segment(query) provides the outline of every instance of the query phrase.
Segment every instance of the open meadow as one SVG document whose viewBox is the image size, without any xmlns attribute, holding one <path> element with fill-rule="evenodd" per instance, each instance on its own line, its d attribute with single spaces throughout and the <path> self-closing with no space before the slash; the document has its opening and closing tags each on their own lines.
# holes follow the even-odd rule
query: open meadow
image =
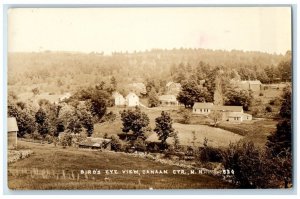
<svg viewBox="0 0 300 199">
<path fill-rule="evenodd" d="M 183 169 L 175 166 L 164 164 L 146 158 L 136 157 L 124 153 L 120 153 L 105 151 L 96 151 L 73 148 L 62 148 L 47 144 L 42 144 L 19 141 L 19 145 L 24 149 L 30 149 L 34 152 L 30 157 L 10 164 L 8 166 L 8 185 L 10 189 L 27 190 L 33 190 L 78 189 L 76 190 L 88 189 L 174 189 L 221 188 L 232 188 L 232 185 L 216 177 L 202 174 L 196 175 L 179 175 L 171 174 L 173 170 Z M 123 170 L 168 170 L 168 174 L 150 174 L 146 175 L 140 174 L 118 174 L 106 175 L 101 171 L 108 170 L 116 170 L 120 172 Z M 92 170 L 97 169 L 103 173 L 92 175 L 80 174 L 80 170 Z"/>
</svg>

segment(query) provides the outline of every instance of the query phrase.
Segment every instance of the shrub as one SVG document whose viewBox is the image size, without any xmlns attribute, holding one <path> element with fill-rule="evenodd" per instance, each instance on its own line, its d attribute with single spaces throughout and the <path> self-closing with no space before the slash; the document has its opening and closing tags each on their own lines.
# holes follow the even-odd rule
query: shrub
<svg viewBox="0 0 300 199">
<path fill-rule="evenodd" d="M 223 159 L 223 165 L 226 170 L 233 171 L 233 183 L 242 188 L 260 188 L 266 186 L 266 182 L 264 170 L 264 160 L 262 154 L 258 148 L 256 148 L 253 142 L 240 141 L 234 144 L 232 142 L 227 149 L 223 151 L 222 155 Z"/>
<path fill-rule="evenodd" d="M 202 162 L 222 162 L 222 153 L 220 149 L 212 147 L 207 146 L 207 147 L 200 148 L 199 151 L 200 151 L 199 154 L 199 160 Z"/>
<path fill-rule="evenodd" d="M 147 147 L 147 151 L 154 153 L 156 153 L 160 152 L 160 143 L 158 143 L 152 142 L 148 144 Z"/>
<path fill-rule="evenodd" d="M 144 140 L 140 138 L 139 138 L 133 142 L 133 147 L 138 151 L 146 151 L 146 144 Z"/>
<path fill-rule="evenodd" d="M 36 130 L 32 135 L 32 139 L 37 140 L 41 140 L 42 138 L 42 137 Z"/>
<path fill-rule="evenodd" d="M 112 136 L 111 139 L 111 150 L 116 151 L 124 151 L 123 145 L 124 146 L 123 142 L 117 137 L 116 136 Z"/>
<path fill-rule="evenodd" d="M 59 142 L 61 146 L 63 146 L 64 149 L 66 146 L 71 146 L 72 144 L 72 135 L 69 133 L 63 133 L 63 134 L 60 139 Z"/>
<path fill-rule="evenodd" d="M 44 139 L 47 143 L 48 141 L 48 145 L 49 144 L 53 143 L 53 136 L 52 136 L 48 134 L 47 134 Z"/>
<path fill-rule="evenodd" d="M 265 112 L 272 112 L 272 107 L 270 106 L 266 106 L 265 110 L 267 111 Z"/>
<path fill-rule="evenodd" d="M 207 141 L 208 143 L 208 139 L 206 137 L 204 140 L 203 147 L 200 147 L 199 150 L 199 159 L 200 161 L 205 163 L 206 162 L 221 162 L 222 160 L 222 153 L 220 149 L 208 146 Z"/>
<path fill-rule="evenodd" d="M 273 105 L 277 106 L 281 105 L 281 100 L 277 98 L 275 99 L 273 99 L 269 101 L 269 105 Z"/>
</svg>

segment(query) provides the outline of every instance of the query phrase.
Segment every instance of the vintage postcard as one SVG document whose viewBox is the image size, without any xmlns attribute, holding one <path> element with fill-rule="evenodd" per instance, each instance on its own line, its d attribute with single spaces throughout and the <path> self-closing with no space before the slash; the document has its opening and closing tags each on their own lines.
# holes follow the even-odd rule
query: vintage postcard
<svg viewBox="0 0 300 199">
<path fill-rule="evenodd" d="M 242 188 L 259 189 L 292 189 L 294 184 L 292 159 L 293 154 L 292 109 L 292 9 L 288 6 L 267 7 L 157 7 L 31 8 L 8 8 L 7 100 L 7 183 L 10 190 L 107 190 L 142 189 L 146 190 L 169 189 L 238 189 Z"/>
</svg>

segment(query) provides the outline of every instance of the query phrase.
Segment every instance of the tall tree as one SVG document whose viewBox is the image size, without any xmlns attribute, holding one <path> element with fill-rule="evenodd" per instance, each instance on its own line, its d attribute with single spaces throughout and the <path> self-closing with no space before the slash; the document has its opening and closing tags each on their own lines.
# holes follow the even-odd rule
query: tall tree
<svg viewBox="0 0 300 199">
<path fill-rule="evenodd" d="M 151 107 L 157 107 L 159 104 L 159 99 L 157 94 L 154 88 L 151 88 L 150 92 L 148 94 L 148 106 Z"/>
<path fill-rule="evenodd" d="M 50 133 L 50 127 L 47 115 L 44 109 L 42 108 L 41 107 L 35 115 L 35 120 L 37 124 L 37 129 L 40 135 L 44 137 L 48 134 Z"/>
<path fill-rule="evenodd" d="M 251 91 L 234 89 L 235 88 L 229 88 L 225 94 L 225 105 L 238 106 L 243 106 L 243 109 L 246 111 L 248 111 L 250 106 L 251 106 L 252 100 L 253 102 L 253 97 Z"/>
<path fill-rule="evenodd" d="M 159 138 L 160 141 L 161 139 L 161 145 L 165 148 L 167 144 L 166 142 L 167 138 L 173 135 L 174 129 L 172 126 L 172 118 L 171 118 L 169 113 L 162 111 L 161 114 L 161 116 L 155 119 L 156 126 L 154 130 L 157 134 Z"/>
<path fill-rule="evenodd" d="M 193 107 L 194 103 L 197 102 L 203 102 L 207 101 L 208 93 L 206 89 L 199 85 L 194 81 L 185 81 L 182 85 L 182 89 L 179 93 L 177 97 L 177 100 L 181 103 L 185 105 L 185 107 L 189 107 L 189 108 Z"/>
<path fill-rule="evenodd" d="M 286 189 L 290 181 L 291 183 L 292 175 L 292 133 L 291 110 L 291 105 L 292 101 L 291 94 L 291 88 L 287 86 L 284 90 L 282 103 L 280 111 L 281 120 L 278 122 L 276 131 L 269 135 L 267 139 L 266 147 L 266 151 L 268 159 L 269 165 L 268 163 L 270 169 L 269 172 L 274 175 L 277 180 L 283 182 Z"/>
<path fill-rule="evenodd" d="M 140 138 L 145 139 L 145 133 L 148 129 L 149 131 L 148 126 L 150 121 L 148 116 L 143 112 L 141 112 L 140 108 L 137 107 L 133 110 L 125 110 L 122 112 L 121 113 L 121 119 L 123 124 L 122 131 L 126 133 L 132 131 L 134 135 L 134 139 Z"/>
</svg>

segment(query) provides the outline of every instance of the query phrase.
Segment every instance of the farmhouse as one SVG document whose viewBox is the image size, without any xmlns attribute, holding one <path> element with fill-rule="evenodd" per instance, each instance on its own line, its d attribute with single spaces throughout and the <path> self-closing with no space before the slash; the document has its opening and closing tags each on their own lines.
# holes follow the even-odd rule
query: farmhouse
<svg viewBox="0 0 300 199">
<path fill-rule="evenodd" d="M 179 102 L 177 100 L 175 95 L 161 95 L 160 97 L 159 95 L 159 100 L 161 105 L 164 106 L 178 106 L 179 104 Z"/>
<path fill-rule="evenodd" d="M 126 96 L 125 101 L 126 106 L 131 107 L 139 106 L 139 98 L 135 93 L 131 92 Z"/>
<path fill-rule="evenodd" d="M 209 115 L 207 114 L 211 113 L 212 109 L 214 106 L 214 104 L 212 103 L 195 103 L 193 107 L 193 112 L 194 114 L 198 114 Z"/>
<path fill-rule="evenodd" d="M 193 114 L 204 115 L 208 115 L 213 112 L 215 111 L 223 113 L 222 114 L 222 120 L 226 121 L 235 122 L 249 121 L 252 120 L 252 115 L 244 113 L 243 108 L 242 106 L 221 106 L 215 105 L 212 103 L 195 103 L 193 107 Z"/>
<path fill-rule="evenodd" d="M 117 106 L 124 106 L 125 104 L 125 98 L 120 93 L 116 92 L 114 92 L 113 95 L 114 101 L 114 105 Z"/>
<path fill-rule="evenodd" d="M 231 83 L 241 89 L 246 90 L 251 90 L 255 92 L 257 92 L 261 90 L 262 88 L 262 84 L 259 80 L 255 80 L 251 81 L 252 80 L 243 81 L 239 81 L 231 80 Z"/>
<path fill-rule="evenodd" d="M 166 85 L 166 93 L 169 94 L 177 95 L 181 90 L 181 84 L 179 83 L 172 82 L 168 82 Z"/>
<path fill-rule="evenodd" d="M 132 92 L 136 93 L 137 95 L 141 95 L 139 94 L 143 95 L 147 94 L 146 87 L 144 83 L 130 83 L 132 84 L 128 84 L 128 89 Z"/>
<path fill-rule="evenodd" d="M 15 117 L 10 117 L 8 118 L 7 119 L 7 125 L 8 135 L 7 133 L 8 139 L 8 149 L 15 149 L 13 148 L 17 147 L 17 134 L 19 130 L 18 127 L 17 122 Z"/>
<path fill-rule="evenodd" d="M 111 139 L 97 138 L 89 137 L 84 141 L 79 143 L 79 148 L 98 149 L 104 149 L 111 150 Z"/>
</svg>

